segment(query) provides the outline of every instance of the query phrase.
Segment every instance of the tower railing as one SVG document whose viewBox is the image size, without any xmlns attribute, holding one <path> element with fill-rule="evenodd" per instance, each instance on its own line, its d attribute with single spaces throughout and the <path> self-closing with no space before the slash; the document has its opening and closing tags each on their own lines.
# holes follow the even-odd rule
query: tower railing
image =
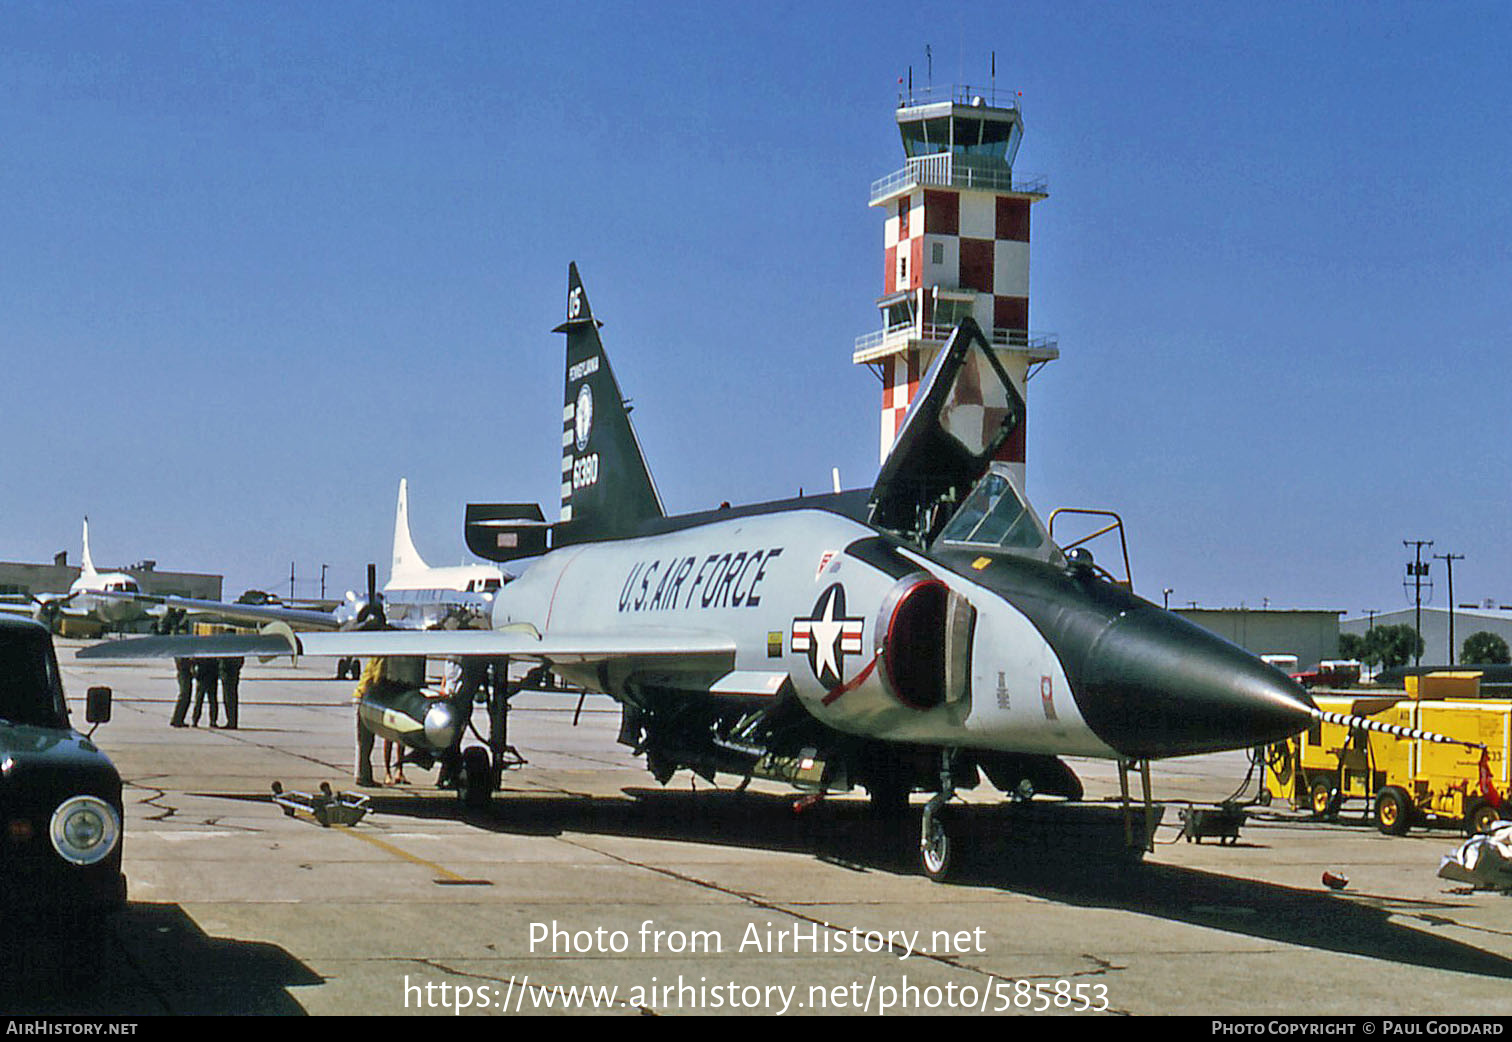
<svg viewBox="0 0 1512 1042">
<path fill-rule="evenodd" d="M 903 169 L 872 182 L 870 198 L 871 203 L 897 193 L 901 188 L 922 185 L 1014 192 L 1038 195 L 1047 195 L 1048 179 L 1045 175 L 1027 175 L 1018 180 L 1014 179 L 1012 170 L 1005 166 L 989 166 L 964 160 L 952 153 L 938 153 L 931 155 L 910 157 Z"/>
<path fill-rule="evenodd" d="M 994 86 L 983 87 L 966 84 L 939 85 L 916 88 L 900 89 L 898 97 L 898 108 L 906 108 L 948 102 L 960 105 L 977 107 L 986 106 L 999 109 L 1018 110 L 1020 106 L 1018 92 L 1005 89 L 1000 91 Z"/>
<path fill-rule="evenodd" d="M 901 350 L 908 340 L 944 343 L 954 331 L 954 325 L 907 322 L 856 337 L 854 353 L 858 356 L 872 352 L 890 342 L 896 342 L 896 349 Z M 994 347 L 1007 349 L 1046 359 L 1058 357 L 1058 334 L 1034 332 L 1016 329 L 995 328 L 990 331 L 989 339 Z"/>
</svg>

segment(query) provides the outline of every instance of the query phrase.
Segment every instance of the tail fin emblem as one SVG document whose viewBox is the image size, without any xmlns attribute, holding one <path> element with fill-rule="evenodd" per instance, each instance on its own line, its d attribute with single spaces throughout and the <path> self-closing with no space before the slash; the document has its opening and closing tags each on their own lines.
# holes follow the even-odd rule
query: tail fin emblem
<svg viewBox="0 0 1512 1042">
<path fill-rule="evenodd" d="M 586 383 L 579 389 L 574 410 L 575 436 L 576 449 L 581 452 L 586 449 L 591 431 L 593 408 L 593 396 L 589 385 Z"/>
</svg>

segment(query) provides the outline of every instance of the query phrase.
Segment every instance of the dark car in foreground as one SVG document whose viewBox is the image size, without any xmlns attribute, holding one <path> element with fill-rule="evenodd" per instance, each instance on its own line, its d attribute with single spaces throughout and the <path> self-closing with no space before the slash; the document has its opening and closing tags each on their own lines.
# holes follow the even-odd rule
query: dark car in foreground
<svg viewBox="0 0 1512 1042">
<path fill-rule="evenodd" d="M 7 924 L 22 916 L 62 914 L 92 916 L 118 909 L 125 902 L 126 882 L 121 870 L 123 813 L 121 777 L 109 759 L 90 740 L 72 729 L 51 636 L 44 627 L 28 620 L 0 617 L 0 915 Z M 85 717 L 93 724 L 109 719 L 110 688 L 91 688 Z"/>
</svg>

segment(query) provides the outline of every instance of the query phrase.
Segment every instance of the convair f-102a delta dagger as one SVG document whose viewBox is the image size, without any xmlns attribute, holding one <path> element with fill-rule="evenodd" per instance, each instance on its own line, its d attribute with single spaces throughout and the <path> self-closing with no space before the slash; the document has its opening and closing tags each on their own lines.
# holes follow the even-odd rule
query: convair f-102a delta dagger
<svg viewBox="0 0 1512 1042">
<path fill-rule="evenodd" d="M 943 877 L 953 860 L 948 801 L 983 774 L 1001 791 L 1080 797 L 1081 784 L 1059 757 L 1069 755 L 1131 761 L 1253 747 L 1296 733 L 1310 722 L 1313 706 L 1301 687 L 1251 655 L 1111 582 L 1080 550 L 1063 554 L 1023 495 L 1013 471 L 994 456 L 1024 418 L 1024 402 L 975 323 L 964 322 L 933 361 L 872 489 L 668 517 L 662 509 L 575 267 L 569 273 L 566 368 L 560 523 L 522 522 L 519 557 L 541 555 L 495 596 L 491 631 L 300 634 L 246 638 L 245 653 L 518 658 L 623 704 L 621 735 L 663 783 L 676 771 L 778 779 L 818 791 L 861 785 L 881 807 L 901 808 L 913 790 L 933 793 L 922 815 L 921 860 L 931 878 Z M 469 749 L 463 764 L 496 786 L 503 744 L 493 735 L 493 758 Z M 185 654 L 184 642 L 113 643 L 100 654 Z M 493 703 L 490 721 L 501 724 L 503 705 Z"/>
</svg>

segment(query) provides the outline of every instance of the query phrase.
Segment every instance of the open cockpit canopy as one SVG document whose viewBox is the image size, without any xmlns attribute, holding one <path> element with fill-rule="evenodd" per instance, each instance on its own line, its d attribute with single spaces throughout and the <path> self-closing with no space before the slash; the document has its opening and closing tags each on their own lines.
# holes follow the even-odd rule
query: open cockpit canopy
<svg viewBox="0 0 1512 1042">
<path fill-rule="evenodd" d="M 1057 564 L 1062 563 L 1062 555 L 1049 536 L 1045 526 L 1018 488 L 1008 467 L 1004 464 L 995 462 L 941 531 L 935 542 L 1014 553 Z"/>
<path fill-rule="evenodd" d="M 973 320 L 966 318 L 960 324 L 928 368 L 874 486 L 870 499 L 870 522 L 922 547 L 933 541 L 967 495 L 992 468 L 1006 475 L 994 462 L 1007 441 L 1025 421 L 1024 400 L 1000 360 Z M 993 507 L 1002 496 L 993 496 Z"/>
</svg>

